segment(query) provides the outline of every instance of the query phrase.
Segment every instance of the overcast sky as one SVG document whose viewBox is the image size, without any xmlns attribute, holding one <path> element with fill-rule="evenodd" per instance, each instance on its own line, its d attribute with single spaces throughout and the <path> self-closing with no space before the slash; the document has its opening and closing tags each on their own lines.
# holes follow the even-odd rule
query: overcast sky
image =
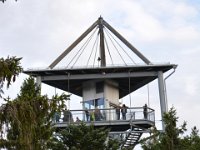
<svg viewBox="0 0 200 150">
<path fill-rule="evenodd" d="M 200 130 L 200 121 L 198 115 L 200 108 L 200 101 L 198 91 L 200 91 L 200 73 L 199 69 L 200 61 L 200 0 L 147 0 L 125 0 L 121 1 L 115 0 L 61 0 L 57 1 L 43 0 L 20 0 L 16 2 L 13 0 L 8 0 L 4 3 L 0 3 L 0 57 L 14 56 L 23 57 L 22 62 L 23 69 L 38 67 L 46 67 L 58 56 L 82 33 L 101 15 L 104 19 L 118 31 L 152 62 L 169 62 L 173 64 L 178 64 L 176 71 L 171 77 L 167 79 L 167 90 L 169 107 L 174 106 L 177 110 L 180 123 L 185 119 L 188 123 L 188 129 L 192 128 L 195 124 Z M 150 93 L 150 106 L 157 111 L 157 120 L 159 120 L 160 108 L 157 87 L 157 80 L 149 85 Z M 147 88 L 145 87 L 131 95 L 132 103 L 135 106 L 141 106 L 147 102 Z M 21 75 L 18 79 L 5 94 L 14 98 L 19 90 L 19 87 L 26 75 Z M 49 87 L 43 86 L 43 93 L 47 93 Z M 170 71 L 164 75 L 166 76 L 171 72 Z"/>
</svg>

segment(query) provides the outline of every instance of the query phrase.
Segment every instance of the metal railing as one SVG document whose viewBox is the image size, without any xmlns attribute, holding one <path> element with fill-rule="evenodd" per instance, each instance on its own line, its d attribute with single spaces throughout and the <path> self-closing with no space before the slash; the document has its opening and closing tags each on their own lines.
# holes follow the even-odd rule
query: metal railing
<svg viewBox="0 0 200 150">
<path fill-rule="evenodd" d="M 76 110 L 66 110 L 63 112 L 59 113 L 55 113 L 55 114 L 52 120 L 55 123 L 61 122 L 66 123 L 85 122 L 95 122 L 118 121 L 129 121 L 146 120 L 150 121 L 155 122 L 155 112 L 153 109 L 149 108 L 147 108 L 147 111 L 144 111 L 143 107 L 130 107 L 132 108 L 127 108 L 127 112 L 125 113 L 124 118 L 120 108 L 120 113 L 117 113 L 116 109 L 115 108 L 105 109 L 94 109 Z"/>
</svg>

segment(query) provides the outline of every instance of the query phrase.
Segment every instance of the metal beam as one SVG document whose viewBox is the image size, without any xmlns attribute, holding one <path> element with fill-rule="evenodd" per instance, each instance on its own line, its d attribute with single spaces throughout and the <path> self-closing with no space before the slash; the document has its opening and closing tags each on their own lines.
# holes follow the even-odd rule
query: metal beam
<svg viewBox="0 0 200 150">
<path fill-rule="evenodd" d="M 119 78 L 136 77 L 148 77 L 157 76 L 157 72 L 153 72 L 153 71 L 151 72 L 136 72 L 130 73 L 130 74 L 126 72 L 122 73 L 110 73 L 94 74 L 89 74 L 73 75 L 68 76 L 66 75 L 56 75 L 46 76 L 42 76 L 42 81 L 47 81 L 64 80 L 68 80 L 70 77 L 70 80 L 77 80 L 94 79 L 100 79 L 115 78 Z"/>
<path fill-rule="evenodd" d="M 105 21 L 103 19 L 103 25 L 104 25 L 117 37 L 128 47 L 140 58 L 147 64 L 151 64 L 151 62 L 141 53 L 130 43 L 121 35 L 111 26 Z"/>
<path fill-rule="evenodd" d="M 98 20 L 94 22 L 81 36 L 67 48 L 57 59 L 56 57 L 56 61 L 55 59 L 52 64 L 50 64 L 49 68 L 51 68 L 51 69 L 55 67 L 69 52 L 81 41 L 98 25 Z"/>
</svg>

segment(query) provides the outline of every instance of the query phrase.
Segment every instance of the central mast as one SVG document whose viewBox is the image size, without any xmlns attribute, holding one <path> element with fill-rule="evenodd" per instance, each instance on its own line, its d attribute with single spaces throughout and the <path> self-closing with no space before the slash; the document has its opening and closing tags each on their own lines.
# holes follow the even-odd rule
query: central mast
<svg viewBox="0 0 200 150">
<path fill-rule="evenodd" d="M 101 16 L 98 20 L 99 31 L 100 37 L 100 53 L 101 67 L 105 67 L 106 65 L 105 50 L 104 41 L 104 37 L 103 26 L 104 28 L 103 23 L 103 19 Z"/>
</svg>

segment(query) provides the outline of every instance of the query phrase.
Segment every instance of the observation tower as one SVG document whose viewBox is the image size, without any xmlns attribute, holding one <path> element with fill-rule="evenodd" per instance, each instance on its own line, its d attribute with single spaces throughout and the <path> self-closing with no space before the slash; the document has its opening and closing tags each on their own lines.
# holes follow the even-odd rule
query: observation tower
<svg viewBox="0 0 200 150">
<path fill-rule="evenodd" d="M 121 141 L 121 147 L 134 147 L 138 142 L 143 133 L 150 132 L 150 128 L 155 125 L 155 113 L 154 109 L 150 108 L 126 106 L 125 119 L 122 115 L 122 110 L 123 108 L 119 100 L 124 97 L 153 81 L 158 80 L 158 90 L 160 102 L 161 115 L 167 111 L 166 92 L 165 82 L 163 77 L 165 72 L 166 72 L 177 67 L 177 65 L 168 63 L 164 64 L 155 64 L 150 61 L 118 32 L 101 17 L 100 17 L 74 42 L 58 57 L 45 69 L 30 69 L 23 72 L 36 77 L 38 85 L 39 84 L 43 83 L 76 95 L 82 97 L 82 109 L 78 110 L 70 110 L 73 118 L 68 121 L 61 121 L 56 123 L 55 127 L 60 128 L 64 128 L 73 122 L 74 125 L 79 124 L 73 120 L 77 117 L 87 125 L 93 124 L 95 128 L 102 127 L 110 128 L 110 138 L 115 138 Z M 64 61 L 65 66 L 62 68 L 57 68 L 56 65 L 62 61 Z M 137 60 L 141 63 L 136 63 Z M 73 98 L 70 102 L 73 103 Z M 119 114 L 117 108 L 120 112 L 120 117 Z"/>
</svg>

